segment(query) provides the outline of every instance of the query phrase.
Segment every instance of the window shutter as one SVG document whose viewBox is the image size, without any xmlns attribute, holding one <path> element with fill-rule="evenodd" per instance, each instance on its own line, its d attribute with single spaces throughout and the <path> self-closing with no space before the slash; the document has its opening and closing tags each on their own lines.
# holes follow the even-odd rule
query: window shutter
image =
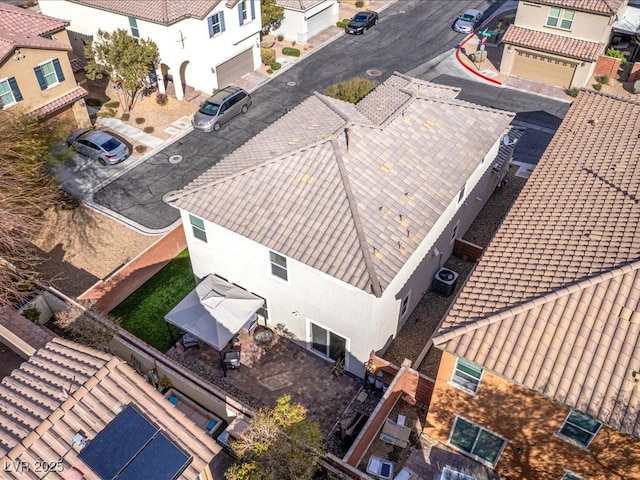
<svg viewBox="0 0 640 480">
<path fill-rule="evenodd" d="M 224 32 L 225 30 L 224 11 L 221 11 L 220 13 L 219 11 L 219 15 L 221 30 L 221 32 Z"/>
<path fill-rule="evenodd" d="M 42 73 L 42 70 L 40 66 L 34 67 L 34 71 L 36 76 L 41 90 L 46 90 L 47 88 L 47 84 Z"/>
<path fill-rule="evenodd" d="M 256 0 L 250 0 L 251 12 L 251 19 L 254 20 L 255 18 L 255 8 L 254 1 Z"/>
<path fill-rule="evenodd" d="M 14 77 L 8 78 L 8 82 L 14 96 L 16 102 L 23 100 L 23 98 L 20 91 L 16 81 Z"/>
<path fill-rule="evenodd" d="M 243 14 L 243 5 L 241 1 L 238 5 L 239 23 L 242 27 L 244 21 Z"/>
<path fill-rule="evenodd" d="M 213 17 L 208 17 L 208 24 L 209 34 L 210 38 L 214 36 L 213 23 Z"/>
<path fill-rule="evenodd" d="M 53 61 L 53 65 L 58 79 L 58 82 L 61 82 L 65 80 L 60 64 L 59 60 L 58 59 L 54 59 Z"/>
</svg>

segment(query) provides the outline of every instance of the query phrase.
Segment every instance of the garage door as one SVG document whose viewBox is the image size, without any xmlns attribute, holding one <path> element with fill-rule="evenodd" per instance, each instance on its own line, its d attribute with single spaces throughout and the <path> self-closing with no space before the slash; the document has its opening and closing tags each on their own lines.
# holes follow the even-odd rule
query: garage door
<svg viewBox="0 0 640 480">
<path fill-rule="evenodd" d="M 216 67 L 218 83 L 218 88 L 221 89 L 231 84 L 242 76 L 254 70 L 253 59 L 253 49 L 251 48 Z"/>
<path fill-rule="evenodd" d="M 516 50 L 516 55 L 512 68 L 511 75 L 517 76 L 565 88 L 569 88 L 574 75 L 577 64 L 571 62 L 526 51 Z"/>
<path fill-rule="evenodd" d="M 324 29 L 332 25 L 332 14 L 331 16 L 332 7 L 330 6 L 322 11 L 307 19 L 307 27 L 308 31 L 307 35 L 309 39 L 310 38 Z"/>
</svg>

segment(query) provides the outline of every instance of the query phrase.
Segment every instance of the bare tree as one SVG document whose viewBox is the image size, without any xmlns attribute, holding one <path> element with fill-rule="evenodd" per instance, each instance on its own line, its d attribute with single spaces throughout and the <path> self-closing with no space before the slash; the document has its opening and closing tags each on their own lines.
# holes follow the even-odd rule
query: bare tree
<svg viewBox="0 0 640 480">
<path fill-rule="evenodd" d="M 44 211 L 55 203 L 59 190 L 46 171 L 50 147 L 63 135 L 60 123 L 52 122 L 41 124 L 34 117 L 18 112 L 0 111 L 0 226 L 0 306 L 14 304 L 23 298 L 35 279 L 35 266 L 39 261 L 37 253 L 30 242 L 39 229 Z"/>
<path fill-rule="evenodd" d="M 63 331 L 66 337 L 71 339 L 83 345 L 105 352 L 111 352 L 110 344 L 114 337 L 118 333 L 120 326 L 120 319 L 109 316 L 101 316 L 93 312 L 87 311 L 77 306 L 69 306 L 69 307 L 55 314 L 55 325 Z"/>
</svg>

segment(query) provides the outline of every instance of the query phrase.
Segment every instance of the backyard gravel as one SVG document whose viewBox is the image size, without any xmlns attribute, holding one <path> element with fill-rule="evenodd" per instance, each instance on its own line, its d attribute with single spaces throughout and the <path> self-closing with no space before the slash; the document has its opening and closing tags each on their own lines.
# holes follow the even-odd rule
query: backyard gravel
<svg viewBox="0 0 640 480">
<path fill-rule="evenodd" d="M 446 297 L 429 291 L 425 293 L 421 300 L 409 317 L 383 356 L 387 360 L 397 365 L 401 365 L 402 361 L 406 358 L 414 362 L 423 350 L 430 342 L 431 337 L 439 325 L 473 268 L 474 263 L 451 256 L 444 265 L 460 275 L 453 295 Z M 525 183 L 526 179 L 513 176 L 517 168 L 514 164 L 507 175 L 508 182 L 505 187 L 497 189 L 463 237 L 468 241 L 484 247 L 488 245 Z M 418 366 L 418 370 L 431 378 L 435 378 L 440 359 L 440 350 L 430 348 L 423 362 Z"/>
</svg>

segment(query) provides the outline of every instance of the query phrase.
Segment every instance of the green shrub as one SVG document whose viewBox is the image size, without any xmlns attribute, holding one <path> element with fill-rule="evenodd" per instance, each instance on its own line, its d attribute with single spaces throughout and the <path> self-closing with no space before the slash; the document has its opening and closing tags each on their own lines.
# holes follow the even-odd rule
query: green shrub
<svg viewBox="0 0 640 480">
<path fill-rule="evenodd" d="M 103 104 L 103 106 L 107 107 L 108 108 L 112 108 L 117 109 L 120 105 L 120 103 L 121 102 L 112 100 Z"/>
<path fill-rule="evenodd" d="M 121 117 L 121 120 L 124 121 L 128 121 L 130 118 L 130 114 L 128 113 L 123 113 Z"/>
<path fill-rule="evenodd" d="M 612 47 L 611 47 L 606 50 L 606 56 L 617 58 L 621 60 L 621 65 L 624 65 L 627 61 L 625 57 L 621 51 Z"/>
<path fill-rule="evenodd" d="M 598 91 L 600 91 L 602 88 L 602 84 L 598 83 L 594 83 L 596 84 L 593 84 L 593 88 Z"/>
<path fill-rule="evenodd" d="M 357 0 L 355 4 L 357 8 L 362 8 L 364 5 L 364 1 L 362 0 Z"/>
<path fill-rule="evenodd" d="M 330 85 L 326 90 L 325 95 L 351 103 L 356 103 L 364 97 L 375 88 L 375 83 L 371 80 L 363 78 L 355 77 L 345 81 Z"/>
<path fill-rule="evenodd" d="M 594 77 L 596 82 L 600 84 L 607 85 L 610 83 L 610 79 L 609 75 L 603 74 L 605 75 L 597 75 Z"/>
<path fill-rule="evenodd" d="M 281 68 L 281 64 L 277 62 L 275 62 L 270 65 L 271 70 L 276 71 L 280 69 Z"/>
<path fill-rule="evenodd" d="M 100 108 L 103 104 L 103 103 L 100 99 L 94 98 L 87 98 L 85 101 L 86 105 L 91 106 L 89 107 Z"/>
<path fill-rule="evenodd" d="M 266 72 L 269 74 L 272 74 L 273 72 L 274 71 L 270 68 L 268 68 Z"/>
<path fill-rule="evenodd" d="M 22 312 L 22 316 L 35 323 L 39 320 L 41 313 L 40 309 L 34 306 L 33 306 L 25 308 Z"/>
<path fill-rule="evenodd" d="M 154 127 L 152 126 L 145 126 L 143 130 L 145 133 L 150 134 L 154 132 Z"/>
<path fill-rule="evenodd" d="M 580 91 L 581 90 L 577 87 L 571 87 L 567 92 L 568 95 L 575 98 L 576 97 L 577 97 Z"/>
<path fill-rule="evenodd" d="M 300 50 L 296 48 L 288 47 L 286 47 L 282 49 L 283 56 L 284 55 L 295 57 L 299 57 L 300 55 Z"/>
<path fill-rule="evenodd" d="M 139 125 L 143 124 L 146 121 L 145 118 L 141 117 L 137 117 L 136 119 L 135 117 L 135 123 Z"/>
<path fill-rule="evenodd" d="M 350 22 L 350 18 L 346 18 L 342 20 L 337 22 L 336 25 L 337 27 L 341 28 L 345 28 L 348 24 Z"/>
<path fill-rule="evenodd" d="M 268 48 L 261 48 L 261 59 L 263 64 L 266 65 L 270 65 L 275 62 L 276 58 L 276 52 L 274 49 Z"/>
</svg>

